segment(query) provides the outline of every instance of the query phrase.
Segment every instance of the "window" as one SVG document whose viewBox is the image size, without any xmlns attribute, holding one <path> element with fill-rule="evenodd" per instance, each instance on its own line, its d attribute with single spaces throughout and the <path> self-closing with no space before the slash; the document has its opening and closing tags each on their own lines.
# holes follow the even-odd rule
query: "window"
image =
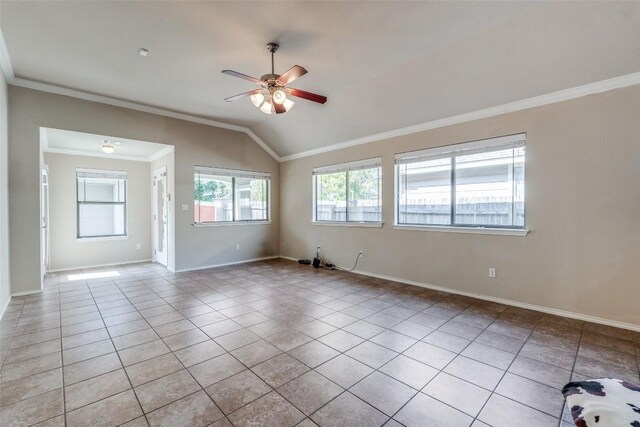
<svg viewBox="0 0 640 427">
<path fill-rule="evenodd" d="M 525 229 L 524 173 L 525 161 L 525 134 L 519 134 L 396 155 L 397 210 L 396 219 L 398 225 L 411 225 Z"/>
<path fill-rule="evenodd" d="M 77 238 L 126 236 L 126 210 L 127 188 L 127 172 L 93 170 L 87 169 L 76 169 L 77 195 Z"/>
<path fill-rule="evenodd" d="M 366 160 L 313 169 L 314 189 L 314 211 L 313 220 L 317 222 L 382 222 L 381 203 L 381 158 L 375 158 Z"/>
<path fill-rule="evenodd" d="M 246 222 L 269 221 L 269 196 L 270 174 L 266 173 L 234 170 L 208 167 L 196 166 L 194 172 L 194 223 L 201 224 L 227 222 Z"/>
</svg>

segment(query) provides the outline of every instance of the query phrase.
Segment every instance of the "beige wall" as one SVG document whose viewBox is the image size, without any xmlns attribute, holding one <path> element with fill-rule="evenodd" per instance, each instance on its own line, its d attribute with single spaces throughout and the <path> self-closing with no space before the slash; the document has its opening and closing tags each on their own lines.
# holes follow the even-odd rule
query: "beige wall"
<svg viewBox="0 0 640 427">
<path fill-rule="evenodd" d="M 49 270 L 62 270 L 99 265 L 151 260 L 151 208 L 149 201 L 151 191 L 150 170 L 150 163 L 142 162 L 62 154 L 44 153 L 44 161 L 48 168 L 49 184 L 49 211 L 50 257 Z M 123 171 L 127 172 L 127 198 L 126 203 L 127 239 L 77 239 L 77 214 L 75 173 L 77 168 Z M 137 250 L 137 243 L 142 246 Z"/>
<path fill-rule="evenodd" d="M 321 245 L 327 258 L 338 265 L 351 266 L 359 249 L 366 253 L 357 270 L 489 296 L 640 325 L 640 143 L 640 85 L 548 106 L 376 142 L 291 161 L 281 164 L 281 255 L 298 258 L 314 256 L 316 244 Z M 445 145 L 520 132 L 527 132 L 526 191 L 528 236 L 522 237 L 397 230 L 393 229 L 394 195 L 394 153 Z M 372 157 L 382 156 L 384 228 L 335 227 L 311 225 L 311 171 L 313 167 Z M 497 278 L 488 279 L 488 267 L 497 268 Z"/>
<path fill-rule="evenodd" d="M 168 251 L 167 266 L 170 270 L 175 271 L 175 208 L 176 206 L 174 200 L 175 191 L 174 180 L 175 173 L 174 160 L 174 153 L 173 152 L 153 161 L 150 166 L 151 179 L 153 179 L 154 172 L 163 168 L 166 168 L 167 174 L 167 194 L 169 198 L 168 207 Z M 155 202 L 153 190 L 151 196 L 152 209 Z M 152 240 L 153 238 L 153 229 L 152 231 Z"/>
<path fill-rule="evenodd" d="M 249 137 L 243 133 L 147 113 L 14 86 L 9 86 L 9 165 L 10 242 L 12 292 L 38 291 L 40 286 L 38 251 L 40 243 L 39 230 L 39 127 L 48 127 L 175 145 L 175 206 L 188 203 L 189 211 L 175 211 L 175 268 L 179 270 L 239 261 L 278 254 L 278 212 L 279 164 Z M 270 172 L 273 178 L 272 211 L 273 223 L 266 225 L 193 228 L 193 166 L 197 164 Z M 241 243 L 240 251 L 235 250 L 235 243 Z"/>
<path fill-rule="evenodd" d="M 3 73 L 0 71 L 0 317 L 9 302 L 11 292 L 9 266 L 9 234 L 8 181 L 8 150 L 7 129 L 8 125 L 7 118 L 7 84 Z"/>
</svg>

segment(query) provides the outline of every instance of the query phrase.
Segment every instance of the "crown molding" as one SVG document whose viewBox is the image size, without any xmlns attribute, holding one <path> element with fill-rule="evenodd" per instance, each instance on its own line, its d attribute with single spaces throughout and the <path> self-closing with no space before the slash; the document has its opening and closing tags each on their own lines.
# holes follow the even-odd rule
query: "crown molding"
<svg viewBox="0 0 640 427">
<path fill-rule="evenodd" d="M 496 116 L 542 106 L 548 105 L 608 91 L 640 84 L 640 72 L 637 72 L 621 76 L 571 88 L 496 106 L 432 121 L 375 134 L 338 143 L 323 147 L 281 157 L 279 161 L 283 162 L 316 155 L 364 144 L 448 126 Z"/>
<path fill-rule="evenodd" d="M 174 151 L 174 147 L 172 146 L 168 146 L 148 157 L 147 162 L 152 162 L 159 159 L 164 156 L 173 152 Z"/>
<path fill-rule="evenodd" d="M 7 46 L 1 29 L 0 30 L 0 68 L 5 77 L 5 78 L 8 83 L 12 83 L 15 79 L 14 73 Z"/>
<path fill-rule="evenodd" d="M 86 92 L 59 86 L 21 78 L 15 78 L 9 83 L 18 86 L 73 97 L 120 107 L 207 125 L 245 133 L 278 162 L 283 162 L 316 155 L 378 141 L 486 118 L 552 104 L 640 84 L 640 72 L 621 76 L 508 103 L 458 115 L 448 117 L 341 142 L 323 147 L 285 156 L 279 156 L 259 137 L 249 128 L 196 116 Z"/>
<path fill-rule="evenodd" d="M 266 143 L 247 127 L 217 121 L 197 116 L 142 104 L 87 92 L 69 88 L 22 78 L 14 78 L 10 83 L 12 85 L 76 98 L 153 114 L 211 126 L 244 133 L 248 136 L 277 161 L 280 162 L 280 158 Z"/>
</svg>

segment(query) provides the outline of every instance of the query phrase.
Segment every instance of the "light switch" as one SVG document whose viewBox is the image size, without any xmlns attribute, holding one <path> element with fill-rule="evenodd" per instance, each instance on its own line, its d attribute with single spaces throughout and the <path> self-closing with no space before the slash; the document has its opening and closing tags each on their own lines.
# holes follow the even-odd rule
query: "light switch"
<svg viewBox="0 0 640 427">
<path fill-rule="evenodd" d="M 182 211 L 188 211 L 189 209 L 189 208 L 188 204 L 182 204 Z"/>
</svg>

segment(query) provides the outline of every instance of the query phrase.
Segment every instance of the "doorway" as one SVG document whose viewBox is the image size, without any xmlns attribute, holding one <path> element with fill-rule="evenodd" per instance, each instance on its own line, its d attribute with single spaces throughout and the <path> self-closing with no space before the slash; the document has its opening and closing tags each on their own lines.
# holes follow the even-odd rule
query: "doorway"
<svg viewBox="0 0 640 427">
<path fill-rule="evenodd" d="M 154 261 L 167 267 L 168 259 L 168 204 L 167 181 L 167 173 L 166 166 L 154 172 L 153 177 L 153 230 L 154 246 L 153 257 Z"/>
</svg>

